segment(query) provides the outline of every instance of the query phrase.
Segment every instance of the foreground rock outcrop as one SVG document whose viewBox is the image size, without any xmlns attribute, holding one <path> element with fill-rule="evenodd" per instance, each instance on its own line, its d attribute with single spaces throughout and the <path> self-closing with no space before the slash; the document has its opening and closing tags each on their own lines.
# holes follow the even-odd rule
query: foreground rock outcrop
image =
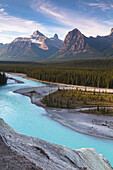
<svg viewBox="0 0 113 170">
<path fill-rule="evenodd" d="M 29 170 L 33 169 L 40 170 L 79 170 L 79 169 L 83 170 L 87 169 L 88 170 L 111 170 L 112 168 L 108 161 L 101 155 L 97 154 L 94 149 L 80 149 L 76 150 L 67 148 L 68 147 L 61 146 L 47 142 L 37 138 L 25 136 L 20 134 L 16 132 L 11 128 L 1 119 L 0 120 L 0 169 L 3 170 L 13 170 L 11 169 L 18 170 Z"/>
</svg>

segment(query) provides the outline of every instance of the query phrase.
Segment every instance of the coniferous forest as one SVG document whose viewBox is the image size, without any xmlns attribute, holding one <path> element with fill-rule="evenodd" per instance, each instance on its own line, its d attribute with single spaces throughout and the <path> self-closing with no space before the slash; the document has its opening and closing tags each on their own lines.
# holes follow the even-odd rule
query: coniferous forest
<svg viewBox="0 0 113 170">
<path fill-rule="evenodd" d="M 5 74 L 6 73 L 0 73 L 0 85 L 5 85 L 7 82 L 7 78 Z"/>
<path fill-rule="evenodd" d="M 20 62 L 0 62 L 0 71 L 3 72 L 10 72 L 23 73 L 27 74 L 28 77 L 31 77 L 39 80 L 53 82 L 69 84 L 76 85 L 90 86 L 97 87 L 109 88 L 113 88 L 113 60 L 82 60 L 78 61 L 74 61 L 60 62 L 46 63 Z"/>
</svg>

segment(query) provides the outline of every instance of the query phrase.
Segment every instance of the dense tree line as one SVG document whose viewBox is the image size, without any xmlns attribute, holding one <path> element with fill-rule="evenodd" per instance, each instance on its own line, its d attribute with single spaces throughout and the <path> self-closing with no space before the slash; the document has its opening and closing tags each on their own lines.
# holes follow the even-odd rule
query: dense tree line
<svg viewBox="0 0 113 170">
<path fill-rule="evenodd" d="M 7 78 L 5 74 L 6 73 L 0 73 L 0 85 L 5 85 L 7 82 Z"/>
<path fill-rule="evenodd" d="M 113 88 L 113 67 L 107 68 L 109 67 L 86 67 L 88 66 L 80 67 L 82 66 L 78 67 L 74 66 L 73 67 L 69 66 L 65 66 L 49 64 L 44 65 L 38 64 L 38 65 L 31 63 L 33 64 L 25 64 L 27 63 L 22 64 L 18 63 L 14 64 L 10 64 L 6 63 L 8 64 L 0 64 L 0 71 L 8 72 L 12 72 L 23 73 L 27 74 L 27 76 L 35 78 L 39 80 L 62 83 L 76 85 L 90 86 L 97 87 L 109 88 Z"/>
<path fill-rule="evenodd" d="M 8 64 L 13 65 L 37 65 L 37 66 L 39 65 L 48 66 L 46 65 L 51 66 L 51 65 L 54 66 L 60 66 L 65 67 L 63 66 L 70 67 L 94 67 L 92 68 L 97 67 L 95 68 L 100 67 L 106 67 L 113 68 L 113 59 L 87 59 L 83 60 L 77 60 L 61 61 L 51 61 L 39 62 L 41 63 L 37 62 L 30 62 L 24 61 L 26 62 L 20 61 L 0 61 L 0 64 L 5 65 L 7 64 L 10 65 Z"/>
</svg>

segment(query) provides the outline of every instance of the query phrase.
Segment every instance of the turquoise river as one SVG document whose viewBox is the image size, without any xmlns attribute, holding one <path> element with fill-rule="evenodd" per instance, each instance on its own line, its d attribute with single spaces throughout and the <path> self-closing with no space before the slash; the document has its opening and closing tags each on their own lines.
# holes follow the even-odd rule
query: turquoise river
<svg viewBox="0 0 113 170">
<path fill-rule="evenodd" d="M 36 105 L 32 104 L 30 98 L 19 94 L 13 93 L 14 90 L 21 88 L 32 87 L 41 86 L 45 86 L 47 85 L 36 81 L 29 80 L 18 76 L 13 76 L 15 79 L 20 80 L 24 82 L 24 84 L 18 84 L 13 81 L 10 80 L 8 84 L 5 86 L 0 87 L 0 118 L 3 118 L 8 124 L 19 132 L 23 134 L 39 138 L 47 141 L 50 142 L 61 145 L 64 145 L 68 147 L 76 149 L 83 148 L 95 148 L 96 151 L 100 154 L 102 154 L 108 159 L 112 166 L 113 166 L 113 142 L 112 140 L 108 140 L 92 137 L 82 134 L 76 132 L 68 128 L 63 126 L 56 122 L 52 120 L 47 116 L 48 114 L 45 109 L 41 107 L 37 107 Z"/>
</svg>

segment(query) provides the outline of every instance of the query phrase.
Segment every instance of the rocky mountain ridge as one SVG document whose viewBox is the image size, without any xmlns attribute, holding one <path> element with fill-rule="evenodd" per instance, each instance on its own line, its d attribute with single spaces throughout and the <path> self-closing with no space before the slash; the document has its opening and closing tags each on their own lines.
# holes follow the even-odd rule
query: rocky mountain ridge
<svg viewBox="0 0 113 170">
<path fill-rule="evenodd" d="M 13 43 L 20 42 L 27 42 L 31 43 L 29 42 L 33 43 L 39 47 L 40 49 L 47 50 L 49 49 L 49 46 L 52 46 L 57 48 L 60 49 L 62 45 L 63 41 L 59 39 L 57 34 L 54 35 L 54 37 L 49 38 L 44 35 L 37 30 L 28 38 L 25 37 L 25 38 L 20 37 L 15 39 L 13 42 Z"/>
<path fill-rule="evenodd" d="M 50 60 L 62 60 L 79 59 L 96 58 L 104 58 L 108 57 L 111 58 L 113 57 L 112 53 L 113 37 L 113 29 L 112 27 L 110 34 L 106 36 L 88 37 L 87 37 L 81 33 L 78 29 L 74 29 L 67 34 L 64 41 L 63 45 L 59 51 L 51 57 L 50 56 Z M 109 54 L 105 52 L 109 47 L 111 49 L 107 51 L 111 52 Z"/>
<path fill-rule="evenodd" d="M 27 38 L 28 37 L 19 37 L 17 38 L 12 42 L 5 48 L 0 50 L 0 58 L 5 60 L 28 61 L 36 61 L 45 59 L 49 56 L 50 56 L 56 52 L 61 48 L 63 41 L 59 39 L 57 34 L 55 34 L 55 36 L 51 38 L 49 38 L 44 35 L 37 30 L 31 35 L 31 36 Z"/>
<path fill-rule="evenodd" d="M 6 46 L 7 47 L 0 46 L 0 59 L 2 60 L 17 61 L 36 61 L 57 60 L 66 60 L 87 59 L 94 59 L 109 58 L 109 59 L 113 58 L 113 27 L 111 30 L 110 34 L 105 36 L 89 37 L 87 37 L 83 34 L 77 29 L 75 28 L 66 35 L 64 42 L 58 38 L 58 36 L 56 33 L 53 37 L 49 38 L 41 33 L 37 30 L 29 37 L 28 38 L 24 37 L 24 38 L 20 37 L 16 38 L 13 42 Z"/>
</svg>

